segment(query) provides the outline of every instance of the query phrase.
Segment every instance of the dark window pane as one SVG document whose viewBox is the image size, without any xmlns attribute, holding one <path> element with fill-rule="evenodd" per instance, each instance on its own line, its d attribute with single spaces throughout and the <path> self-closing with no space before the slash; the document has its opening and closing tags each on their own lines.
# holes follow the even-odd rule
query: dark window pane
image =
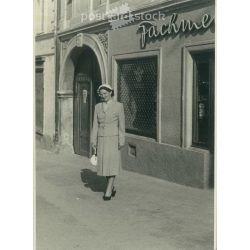
<svg viewBox="0 0 250 250">
<path fill-rule="evenodd" d="M 206 53 L 195 54 L 193 55 L 194 61 L 194 75 L 193 98 L 193 144 L 200 147 L 210 148 L 213 135 L 213 106 L 214 98 L 213 94 L 214 76 L 213 66 L 214 62 L 214 52 L 204 52 Z"/>
<path fill-rule="evenodd" d="M 126 120 L 126 131 L 130 133 L 156 138 L 156 123 L 157 101 L 157 57 L 147 57 L 147 58 L 124 60 L 118 61 L 118 98 L 124 105 Z"/>
<path fill-rule="evenodd" d="M 36 114 L 36 132 L 42 134 L 43 132 L 43 120 L 44 102 L 44 87 L 43 66 L 43 61 L 39 61 L 41 60 L 37 61 L 36 62 L 36 67 L 35 84 L 35 88 Z"/>
</svg>

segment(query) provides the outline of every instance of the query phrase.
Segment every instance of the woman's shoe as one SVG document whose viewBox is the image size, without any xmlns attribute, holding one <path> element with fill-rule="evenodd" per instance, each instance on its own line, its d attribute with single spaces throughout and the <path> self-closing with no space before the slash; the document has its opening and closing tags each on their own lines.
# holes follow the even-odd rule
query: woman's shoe
<svg viewBox="0 0 250 250">
<path fill-rule="evenodd" d="M 115 191 L 113 187 L 111 196 L 114 197 L 115 197 L 116 193 L 116 189 Z"/>
<path fill-rule="evenodd" d="M 110 200 L 111 198 L 111 196 L 103 196 L 103 200 L 106 201 Z"/>
</svg>

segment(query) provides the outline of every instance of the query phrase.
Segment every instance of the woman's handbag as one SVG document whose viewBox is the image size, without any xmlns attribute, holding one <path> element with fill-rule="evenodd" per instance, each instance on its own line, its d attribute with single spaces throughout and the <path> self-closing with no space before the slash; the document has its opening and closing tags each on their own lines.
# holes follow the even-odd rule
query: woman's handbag
<svg viewBox="0 0 250 250">
<path fill-rule="evenodd" d="M 97 165 L 97 161 L 96 148 L 94 151 L 94 154 L 91 156 L 90 161 L 93 166 L 96 166 Z"/>
</svg>

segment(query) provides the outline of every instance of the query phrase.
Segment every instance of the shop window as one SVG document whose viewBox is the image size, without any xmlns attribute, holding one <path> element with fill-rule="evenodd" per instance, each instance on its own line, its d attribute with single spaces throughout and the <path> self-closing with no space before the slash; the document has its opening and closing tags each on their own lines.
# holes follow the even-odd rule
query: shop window
<svg viewBox="0 0 250 250">
<path fill-rule="evenodd" d="M 35 86 L 35 98 L 36 118 L 36 133 L 41 134 L 43 134 L 43 119 L 44 113 L 43 115 L 44 109 L 44 65 L 44 61 L 41 57 L 37 58 L 36 59 Z"/>
<path fill-rule="evenodd" d="M 197 53 L 197 52 L 192 55 L 193 59 L 193 65 L 194 69 L 193 76 L 193 118 L 192 125 L 192 145 L 213 150 L 214 126 L 214 51 L 207 52 Z"/>
<path fill-rule="evenodd" d="M 157 56 L 148 57 L 133 59 L 126 59 L 117 61 L 117 77 L 118 82 L 117 86 L 118 94 L 118 100 L 124 104 L 125 116 L 126 132 L 133 134 L 140 135 L 153 138 L 156 138 L 157 99 Z"/>
<path fill-rule="evenodd" d="M 73 0 L 67 0 L 67 6 L 66 19 L 69 20 L 72 18 L 72 12 L 73 4 Z"/>
</svg>

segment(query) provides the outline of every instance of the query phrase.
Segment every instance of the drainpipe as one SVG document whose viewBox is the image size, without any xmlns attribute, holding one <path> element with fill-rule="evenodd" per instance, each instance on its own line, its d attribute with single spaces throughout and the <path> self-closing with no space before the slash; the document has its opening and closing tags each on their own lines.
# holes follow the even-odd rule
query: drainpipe
<svg viewBox="0 0 250 250">
<path fill-rule="evenodd" d="M 57 35 L 58 26 L 59 20 L 58 20 L 60 8 L 60 1 L 56 0 L 55 0 L 54 13 L 54 37 L 55 55 L 55 130 L 54 141 L 55 145 L 58 144 L 59 140 L 59 106 L 57 94 L 59 87 L 59 58 L 60 60 L 59 56 L 60 44 Z"/>
</svg>

